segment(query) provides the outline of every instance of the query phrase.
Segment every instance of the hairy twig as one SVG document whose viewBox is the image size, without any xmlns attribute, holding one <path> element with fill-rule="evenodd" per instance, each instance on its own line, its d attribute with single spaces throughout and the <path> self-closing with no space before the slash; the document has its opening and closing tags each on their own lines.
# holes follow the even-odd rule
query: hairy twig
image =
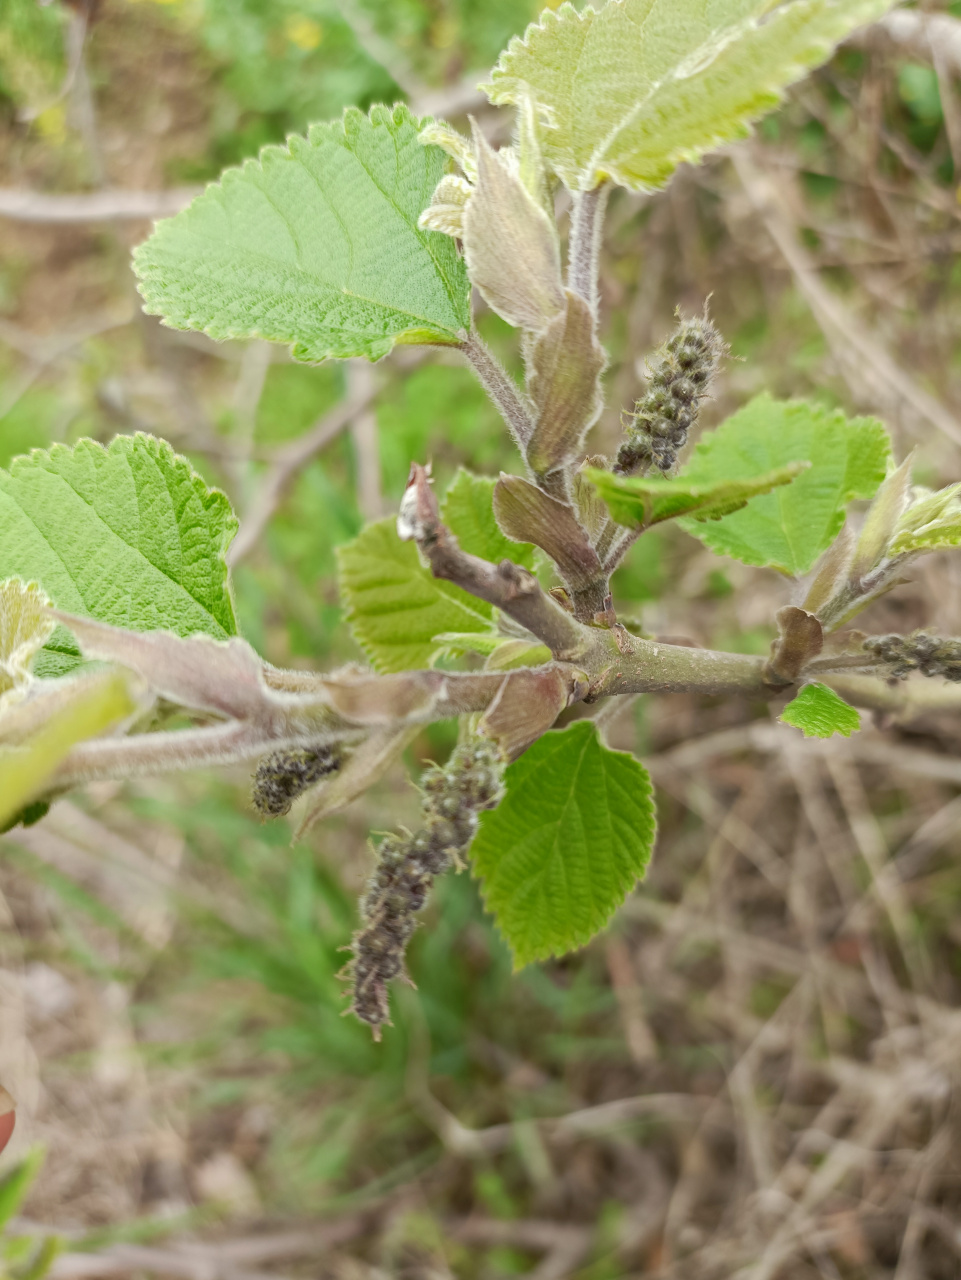
<svg viewBox="0 0 961 1280">
<path fill-rule="evenodd" d="M 568 286 L 586 300 L 596 315 L 598 304 L 598 281 L 600 249 L 604 215 L 610 191 L 610 184 L 602 183 L 593 189 L 576 193 L 572 206 L 568 258 Z"/>
<path fill-rule="evenodd" d="M 441 521 L 438 507 L 425 467 L 413 464 L 397 525 L 401 536 L 415 541 L 436 577 L 453 582 L 471 594 L 499 608 L 548 646 L 555 658 L 564 661 L 577 661 L 588 647 L 589 633 L 556 601 L 542 589 L 534 576 L 513 561 L 503 560 L 498 566 L 463 551 L 454 536 Z"/>
<path fill-rule="evenodd" d="M 515 442 L 523 454 L 534 429 L 534 421 L 530 410 L 514 381 L 475 331 L 471 331 L 460 345 L 460 349 L 470 364 L 485 390 L 500 412 Z"/>
</svg>

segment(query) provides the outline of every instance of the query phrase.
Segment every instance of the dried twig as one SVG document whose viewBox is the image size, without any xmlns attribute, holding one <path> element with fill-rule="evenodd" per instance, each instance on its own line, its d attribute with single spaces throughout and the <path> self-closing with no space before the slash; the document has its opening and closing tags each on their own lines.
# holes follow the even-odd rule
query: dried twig
<svg viewBox="0 0 961 1280">
<path fill-rule="evenodd" d="M 362 413 L 376 397 L 376 388 L 369 384 L 358 397 L 342 401 L 322 416 L 315 425 L 302 435 L 276 451 L 249 509 L 245 514 L 241 527 L 228 552 L 228 562 L 233 567 L 247 557 L 258 543 L 268 523 L 280 505 L 288 489 L 305 465 L 332 442 L 357 414 Z"/>
<path fill-rule="evenodd" d="M 140 191 L 108 188 L 97 192 L 54 195 L 23 189 L 0 188 L 0 216 L 19 221 L 46 224 L 70 224 L 107 221 L 150 220 L 171 216 L 185 207 L 203 188 L 185 187 L 159 191 Z"/>
</svg>

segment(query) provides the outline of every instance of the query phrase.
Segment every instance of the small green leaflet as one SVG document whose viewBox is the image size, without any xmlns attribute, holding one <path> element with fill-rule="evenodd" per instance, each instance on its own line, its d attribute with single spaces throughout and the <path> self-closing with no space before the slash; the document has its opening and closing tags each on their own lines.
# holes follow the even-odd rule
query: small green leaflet
<svg viewBox="0 0 961 1280">
<path fill-rule="evenodd" d="M 547 732 L 506 770 L 506 796 L 495 810 L 484 812 L 470 855 L 487 905 L 511 949 L 516 968 L 581 947 L 600 931 L 646 870 L 657 831 L 650 775 L 631 755 L 606 749 L 590 721 L 579 721 L 562 731 Z"/>
<path fill-rule="evenodd" d="M 428 667 L 442 651 L 464 650 L 466 638 L 473 633 L 480 637 L 479 651 L 484 652 L 491 641 L 501 644 L 505 638 L 496 634 L 492 607 L 448 582 L 437 579 L 421 562 L 415 544 L 398 539 L 395 519 L 390 518 L 366 526 L 356 539 L 338 549 L 339 584 L 354 637 L 379 671 L 392 672 Z M 507 558 L 530 568 L 535 548 L 507 540 L 497 527 L 492 510 L 493 480 L 479 477 L 461 469 L 440 504 L 442 518 L 468 552 L 496 562 Z M 450 642 L 451 633 L 459 640 Z"/>
<path fill-rule="evenodd" d="M 224 556 L 238 525 L 225 494 L 208 488 L 198 474 L 164 442 L 141 434 L 117 437 L 107 448 L 87 439 L 70 448 L 60 445 L 15 459 L 8 470 L 0 470 L 0 580 L 14 577 L 37 582 L 58 608 L 136 631 L 168 630 L 183 637 L 200 631 L 220 640 L 237 633 Z M 65 629 L 59 627 L 33 666 L 39 676 L 58 676 L 78 663 L 79 653 Z"/>
<path fill-rule="evenodd" d="M 492 631 L 492 607 L 448 582 L 437 580 L 421 563 L 415 543 L 401 541 L 396 532 L 396 520 L 392 517 L 367 525 L 354 540 L 337 549 L 339 585 L 354 638 L 379 672 L 397 672 L 428 667 L 443 646 L 433 639 L 443 632 L 467 633 Z"/>
<path fill-rule="evenodd" d="M 673 481 L 662 477 L 625 477 L 594 468 L 585 468 L 582 474 L 597 487 L 615 521 L 630 528 L 643 529 L 670 519 L 688 515 L 698 521 L 717 520 L 745 506 L 751 498 L 793 481 L 809 465 L 804 462 L 795 462 L 750 479 L 725 480 L 692 485 L 685 476 Z"/>
<path fill-rule="evenodd" d="M 502 533 L 493 515 L 493 495 L 496 482 L 492 479 L 477 476 L 460 467 L 441 504 L 441 516 L 444 522 L 456 535 L 463 550 L 496 564 L 504 559 L 508 559 L 533 571 L 535 550 L 532 544 L 512 541 Z"/>
<path fill-rule="evenodd" d="M 217 339 L 256 337 L 293 344 L 294 357 L 306 361 L 362 356 L 378 360 L 398 342 L 454 343 L 470 323 L 470 285 L 452 239 L 416 225 L 445 169 L 448 157 L 440 147 L 420 145 L 417 135 L 424 124 L 400 104 L 392 109 L 375 105 L 367 117 L 355 108 L 346 110 L 341 121 L 312 125 L 307 138 L 291 135 L 286 146 L 268 146 L 238 169 L 230 169 L 179 215 L 159 223 L 150 239 L 135 250 L 134 261 L 147 313 L 161 315 L 171 327 L 202 330 Z"/>
<path fill-rule="evenodd" d="M 781 722 L 800 729 L 805 737 L 829 738 L 836 734 L 848 737 L 860 728 L 860 713 L 824 683 L 813 682 L 804 686 L 778 718 Z"/>
<path fill-rule="evenodd" d="M 840 531 L 848 501 L 871 498 L 885 477 L 891 444 L 883 425 L 876 418 L 848 418 L 840 411 L 801 401 L 776 401 L 766 394 L 761 394 L 699 442 L 678 483 L 702 485 L 763 475 L 801 460 L 812 465 L 789 485 L 751 499 L 747 506 L 715 523 L 706 524 L 687 518 L 680 525 L 716 552 L 753 565 L 770 566 L 795 577 L 807 572 Z"/>
<path fill-rule="evenodd" d="M 698 161 L 704 153 L 747 134 L 749 123 L 777 105 L 787 87 L 830 56 L 834 46 L 860 25 L 873 21 L 890 7 L 891 0 L 798 0 L 775 7 L 776 0 L 610 0 L 598 9 L 587 7 L 579 14 L 570 3 L 548 12 L 521 37 L 514 37 L 484 88 L 495 104 L 534 101 L 543 118 L 542 145 L 545 158 L 570 190 L 591 190 L 606 178 L 635 191 L 661 187 L 681 161 Z"/>
</svg>

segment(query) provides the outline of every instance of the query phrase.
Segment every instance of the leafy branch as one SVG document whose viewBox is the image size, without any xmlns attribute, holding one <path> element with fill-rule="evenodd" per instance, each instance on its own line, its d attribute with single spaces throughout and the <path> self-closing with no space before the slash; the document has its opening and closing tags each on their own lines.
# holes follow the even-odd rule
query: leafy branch
<svg viewBox="0 0 961 1280">
<path fill-rule="evenodd" d="M 34 453 L 0 474 L 0 746 L 7 783 L 3 821 L 37 821 L 53 796 L 88 780 L 253 761 L 253 805 L 271 818 L 300 803 L 304 827 L 362 795 L 427 722 L 460 718 L 461 742 L 447 766 L 424 775 L 424 827 L 382 841 L 349 968 L 353 1010 L 377 1032 L 389 1016 L 388 981 L 403 972 L 404 949 L 434 876 L 469 856 L 519 965 L 584 944 L 608 919 L 648 866 L 657 822 L 643 764 L 605 747 L 590 717 L 600 699 L 644 693 L 696 693 L 769 702 L 793 694 L 780 719 L 810 735 L 852 734 L 861 722 L 855 706 L 900 714 L 961 705 L 959 641 L 930 635 L 869 637 L 843 628 L 924 553 L 961 544 L 961 485 L 934 493 L 911 486 L 911 459 L 895 465 L 884 425 L 815 404 L 759 396 L 687 448 L 727 349 L 710 316 L 683 317 L 648 363 L 647 385 L 623 416 L 624 436 L 613 459 L 587 454 L 587 438 L 603 407 L 604 352 L 597 277 L 605 207 L 615 185 L 643 191 L 665 184 L 676 166 L 737 137 L 837 41 L 887 8 L 883 0 L 728 1 L 706 8 L 693 0 L 610 0 L 600 9 L 549 11 L 504 53 L 487 88 L 493 101 L 516 107 L 516 140 L 495 151 L 475 126 L 470 137 L 400 107 L 353 111 L 228 172 L 179 215 L 162 223 L 133 256 L 147 310 L 175 327 L 290 343 L 295 360 L 385 356 L 399 344 L 459 351 L 503 416 L 524 472 L 487 479 L 462 472 L 441 500 L 416 458 L 396 519 L 376 521 L 339 550 L 339 580 L 351 632 L 370 663 L 324 674 L 273 669 L 236 633 L 227 562 L 237 522 L 227 502 L 164 444 L 143 435 Z M 632 630 L 616 615 L 609 583 L 630 547 L 656 525 L 672 520 L 715 552 L 776 571 L 794 583 L 794 602 L 772 617 L 772 653 L 762 658 L 665 643 Z M 526 374 L 520 387 L 481 341 L 470 314 L 471 287 L 518 333 Z M 293 446 L 266 503 L 235 545 L 235 560 L 251 549 L 301 452 Z M 561 186 L 572 198 L 565 256 L 554 200 Z"/>
</svg>

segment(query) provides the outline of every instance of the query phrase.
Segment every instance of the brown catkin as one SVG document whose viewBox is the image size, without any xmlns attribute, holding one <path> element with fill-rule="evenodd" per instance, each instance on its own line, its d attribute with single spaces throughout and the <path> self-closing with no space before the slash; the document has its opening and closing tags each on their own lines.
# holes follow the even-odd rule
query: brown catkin
<svg viewBox="0 0 961 1280">
<path fill-rule="evenodd" d="M 251 797 L 254 808 L 265 818 L 274 818 L 287 815 L 296 799 L 322 778 L 336 771 L 342 763 L 342 750 L 337 744 L 326 744 L 315 747 L 284 749 L 271 753 L 260 760 L 254 776 Z"/>
<path fill-rule="evenodd" d="M 863 643 L 863 647 L 883 660 L 890 668 L 889 674 L 894 678 L 903 679 L 916 670 L 926 677 L 939 677 L 949 681 L 961 683 L 961 640 L 934 636 L 923 632 L 907 636 L 892 634 L 868 638 Z"/>
<path fill-rule="evenodd" d="M 499 748 L 491 741 L 476 739 L 456 749 L 445 767 L 430 766 L 422 778 L 424 826 L 413 834 L 387 836 L 379 846 L 377 864 L 361 903 L 363 926 L 355 935 L 351 946 L 352 956 L 343 973 L 352 983 L 352 1011 L 380 1037 L 380 1027 L 389 1021 L 388 982 L 403 972 L 405 948 L 416 926 L 415 915 L 424 906 L 434 878 L 447 870 L 467 852 L 477 829 L 479 812 L 497 805 L 502 792 L 503 759 Z"/>
<path fill-rule="evenodd" d="M 620 446 L 613 468 L 614 473 L 627 475 L 647 472 L 652 466 L 664 473 L 671 472 L 697 418 L 701 398 L 706 395 L 727 348 L 717 329 L 706 315 L 701 318 L 680 318 L 674 333 L 648 362 L 649 383 L 645 395 L 637 401 L 625 425 L 627 439 Z"/>
</svg>

